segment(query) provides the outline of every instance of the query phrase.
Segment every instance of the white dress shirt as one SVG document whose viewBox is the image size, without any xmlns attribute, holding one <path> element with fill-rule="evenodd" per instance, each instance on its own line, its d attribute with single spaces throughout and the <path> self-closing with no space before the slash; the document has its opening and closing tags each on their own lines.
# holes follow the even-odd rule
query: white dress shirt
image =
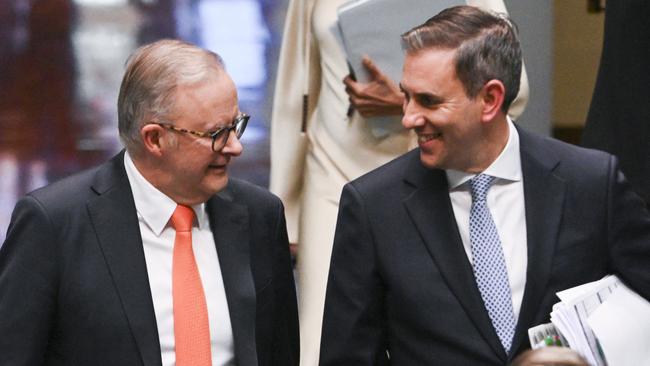
<svg viewBox="0 0 650 366">
<path fill-rule="evenodd" d="M 505 258 L 511 292 L 515 318 L 519 316 L 526 281 L 527 259 L 527 237 L 523 183 L 523 179 L 520 156 L 519 137 L 512 121 L 508 118 L 509 138 L 504 149 L 497 158 L 483 173 L 497 178 L 487 193 L 487 203 L 498 232 Z M 450 191 L 450 197 L 455 217 L 466 254 L 472 263 L 471 244 L 469 234 L 469 220 L 471 205 L 471 197 L 469 180 L 476 175 L 453 170 L 446 170 Z"/>
<path fill-rule="evenodd" d="M 175 346 L 172 289 L 172 265 L 175 230 L 168 222 L 177 205 L 174 201 L 157 189 L 142 176 L 135 166 L 128 153 L 125 153 L 124 162 L 127 174 L 134 198 L 143 244 L 148 276 L 153 302 L 161 350 L 162 362 L 163 366 L 175 366 Z M 196 216 L 192 231 L 192 245 L 207 303 L 211 344 L 212 366 L 234 366 L 234 347 L 232 330 L 224 286 L 214 240 L 204 204 L 193 206 Z"/>
</svg>

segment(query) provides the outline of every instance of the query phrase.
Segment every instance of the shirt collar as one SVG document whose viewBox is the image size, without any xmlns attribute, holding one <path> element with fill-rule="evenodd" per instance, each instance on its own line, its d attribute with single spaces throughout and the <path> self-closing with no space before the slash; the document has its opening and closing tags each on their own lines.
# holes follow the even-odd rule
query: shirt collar
<svg viewBox="0 0 650 366">
<path fill-rule="evenodd" d="M 507 122 L 509 130 L 509 136 L 506 145 L 502 151 L 489 167 L 481 173 L 501 179 L 511 181 L 519 181 L 522 179 L 519 143 L 519 135 L 511 119 L 507 116 Z M 450 190 L 454 190 L 475 176 L 476 174 L 455 170 L 449 169 L 446 171 L 448 183 Z"/>
<path fill-rule="evenodd" d="M 160 191 L 149 182 L 138 170 L 127 151 L 124 155 L 124 164 L 133 195 L 137 212 L 141 216 L 145 223 L 152 231 L 157 236 L 159 236 L 168 223 L 177 205 L 172 199 Z M 205 203 L 192 206 L 196 216 L 195 223 L 198 223 L 200 228 L 202 223 L 205 223 Z"/>
</svg>

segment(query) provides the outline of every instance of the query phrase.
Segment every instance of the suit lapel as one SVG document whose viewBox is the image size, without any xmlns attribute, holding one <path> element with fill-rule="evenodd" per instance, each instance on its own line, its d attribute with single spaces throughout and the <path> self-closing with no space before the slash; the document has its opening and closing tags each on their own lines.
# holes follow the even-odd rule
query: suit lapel
<svg viewBox="0 0 650 366">
<path fill-rule="evenodd" d="M 249 229 L 249 215 L 247 207 L 235 202 L 231 191 L 227 188 L 207 202 L 207 208 L 216 246 L 224 284 L 233 332 L 237 364 L 241 366 L 252 366 L 258 364 L 256 349 L 256 294 L 251 269 L 251 259 Z"/>
<path fill-rule="evenodd" d="M 99 195 L 86 204 L 92 224 L 98 239 L 99 245 L 119 296 L 131 330 L 144 365 L 162 365 L 161 354 L 154 309 L 151 295 L 143 249 L 134 200 L 123 164 L 123 154 L 120 154 L 99 170 L 92 188 Z"/>
<path fill-rule="evenodd" d="M 528 326 L 532 324 L 538 311 L 550 274 L 551 265 L 557 241 L 559 228 L 562 216 L 564 203 L 565 185 L 564 181 L 552 173 L 559 161 L 552 152 L 545 151 L 542 144 L 537 144 L 538 138 L 518 129 L 520 140 L 521 160 L 523 177 L 527 233 L 528 262 L 525 291 L 512 349 L 516 351 L 526 343 Z"/>
<path fill-rule="evenodd" d="M 429 252 L 449 287 L 464 308 L 468 316 L 472 320 L 483 337 L 505 363 L 506 355 L 498 339 L 488 315 L 475 282 L 472 269 L 462 245 L 449 196 L 447 179 L 444 171 L 424 168 L 420 163 L 418 154 L 412 154 L 413 158 L 406 174 L 407 184 L 415 186 L 415 190 L 403 200 L 410 217 L 421 236 Z"/>
</svg>

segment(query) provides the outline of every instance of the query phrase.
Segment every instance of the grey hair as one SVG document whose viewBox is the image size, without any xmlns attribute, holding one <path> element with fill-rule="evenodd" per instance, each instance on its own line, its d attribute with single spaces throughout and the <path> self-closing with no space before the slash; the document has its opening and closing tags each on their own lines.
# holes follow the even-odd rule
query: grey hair
<svg viewBox="0 0 650 366">
<path fill-rule="evenodd" d="M 522 63 L 520 43 L 518 39 L 516 25 L 507 15 L 490 12 L 471 6 L 458 6 L 446 9 L 431 18 L 424 23 L 408 31 L 401 36 L 402 48 L 408 53 L 414 53 L 423 49 L 436 48 L 456 50 L 455 61 L 455 68 L 457 76 L 464 88 L 467 95 L 471 98 L 476 97 L 485 84 L 490 80 L 496 79 L 502 82 L 505 88 L 505 94 L 502 109 L 505 113 L 519 92 Z"/>
<path fill-rule="evenodd" d="M 137 48 L 127 61 L 125 73 L 123 77 L 118 98 L 118 126 L 120 139 L 128 151 L 133 154 L 138 153 L 143 145 L 139 130 L 149 121 L 164 118 L 172 112 L 174 104 L 174 93 L 178 85 L 189 85 L 202 81 L 210 72 L 222 72 L 226 69 L 220 56 L 213 52 L 182 41 L 165 39 Z"/>
</svg>

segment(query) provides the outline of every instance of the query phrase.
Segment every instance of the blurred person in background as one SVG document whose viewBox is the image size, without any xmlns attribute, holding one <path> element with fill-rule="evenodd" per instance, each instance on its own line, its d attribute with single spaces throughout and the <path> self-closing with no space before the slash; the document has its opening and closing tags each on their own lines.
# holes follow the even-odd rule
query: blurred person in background
<svg viewBox="0 0 650 366">
<path fill-rule="evenodd" d="M 650 2 L 646 0 L 622 0 L 608 2 L 605 11 L 604 41 L 597 80 L 582 139 L 582 145 L 606 151 L 615 155 L 620 159 L 621 168 L 638 194 L 645 200 L 646 206 L 650 208 L 650 94 L 646 91 L 650 82 L 650 27 L 647 22 L 650 17 Z"/>
</svg>

